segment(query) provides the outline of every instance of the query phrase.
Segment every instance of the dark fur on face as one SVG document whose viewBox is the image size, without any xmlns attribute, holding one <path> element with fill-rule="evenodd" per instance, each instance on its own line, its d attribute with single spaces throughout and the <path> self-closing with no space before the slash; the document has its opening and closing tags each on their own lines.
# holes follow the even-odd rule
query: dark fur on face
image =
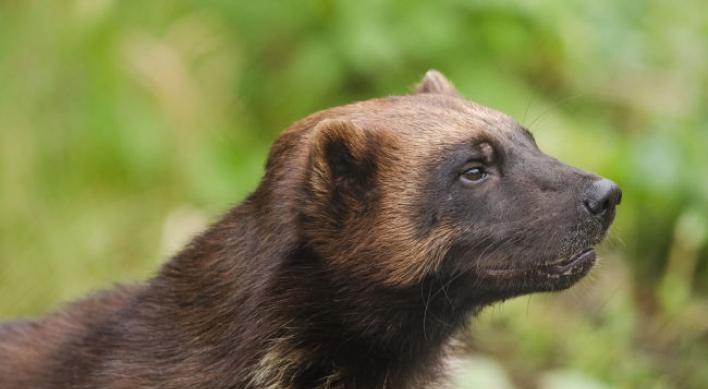
<svg viewBox="0 0 708 389">
<path fill-rule="evenodd" d="M 431 70 L 413 95 L 372 100 L 316 113 L 285 130 L 272 147 L 263 180 L 254 193 L 172 259 L 149 283 L 100 293 L 43 319 L 11 323 L 0 328 L 0 388 L 253 388 L 310 389 L 419 388 L 430 384 L 441 372 L 447 347 L 470 316 L 489 304 L 522 294 L 566 289 L 586 275 L 596 260 L 592 247 L 604 238 L 622 194 L 613 182 L 564 165 L 540 152 L 529 132 L 507 116 L 463 99 L 443 76 Z"/>
</svg>

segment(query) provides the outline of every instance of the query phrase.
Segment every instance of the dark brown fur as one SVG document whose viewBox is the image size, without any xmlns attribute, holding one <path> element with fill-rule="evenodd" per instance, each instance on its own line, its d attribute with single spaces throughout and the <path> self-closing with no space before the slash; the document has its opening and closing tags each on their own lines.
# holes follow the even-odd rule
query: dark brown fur
<svg viewBox="0 0 708 389">
<path fill-rule="evenodd" d="M 289 127 L 272 146 L 264 178 L 254 193 L 172 259 L 148 284 L 102 292 L 52 315 L 32 321 L 9 323 L 0 329 L 0 388 L 166 388 L 399 389 L 424 387 L 440 374 L 447 347 L 469 317 L 485 305 L 521 294 L 565 289 L 584 276 L 594 264 L 594 253 L 586 250 L 603 239 L 620 199 L 619 189 L 612 182 L 564 165 L 538 151 L 530 134 L 507 116 L 463 99 L 443 76 L 431 70 L 413 95 L 372 100 L 317 113 Z"/>
</svg>

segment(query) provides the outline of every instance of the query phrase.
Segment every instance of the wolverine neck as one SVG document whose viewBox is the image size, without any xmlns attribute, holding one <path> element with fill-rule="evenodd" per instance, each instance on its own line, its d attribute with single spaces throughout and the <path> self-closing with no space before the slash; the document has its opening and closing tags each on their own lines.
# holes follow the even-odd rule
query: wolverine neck
<svg viewBox="0 0 708 389">
<path fill-rule="evenodd" d="M 287 323 L 271 349 L 262 360 L 282 362 L 277 371 L 288 370 L 292 388 L 383 388 L 408 388 L 436 377 L 440 371 L 440 365 L 452 337 L 464 327 L 469 312 L 456 307 L 450 297 L 446 295 L 445 284 L 432 276 L 413 286 L 395 289 L 370 283 L 327 267 L 311 250 L 300 248 L 293 253 L 278 271 L 269 289 L 270 299 L 276 302 L 281 322 Z M 297 367 L 291 361 L 300 359 Z M 321 386 L 325 382 L 331 386 Z"/>
<path fill-rule="evenodd" d="M 166 267 L 152 286 L 171 293 L 164 299 L 180 302 L 169 311 L 160 313 L 181 322 L 186 336 L 213 340 L 214 353 L 232 355 L 236 364 L 250 364 L 248 377 L 238 378 L 246 388 L 311 389 L 368 388 L 406 389 L 436 378 L 451 338 L 463 329 L 471 310 L 454 299 L 454 283 L 431 276 L 412 286 L 392 288 L 333 268 L 288 231 L 279 230 L 275 221 L 270 228 L 262 228 L 264 216 L 242 205 L 195 241 L 188 249 Z M 197 272 L 189 270 L 197 264 L 208 271 Z M 273 252 L 275 247 L 287 251 Z"/>
</svg>

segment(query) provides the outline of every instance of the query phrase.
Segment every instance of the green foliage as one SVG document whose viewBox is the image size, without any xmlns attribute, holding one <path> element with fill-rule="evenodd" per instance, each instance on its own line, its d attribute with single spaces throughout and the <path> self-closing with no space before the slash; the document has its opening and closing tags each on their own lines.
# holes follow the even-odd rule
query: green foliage
<svg viewBox="0 0 708 389">
<path fill-rule="evenodd" d="M 708 232 L 708 67 L 708 10 L 702 0 L 629 2 L 445 0 L 436 3 L 421 1 L 217 1 L 121 2 L 110 0 L 76 0 L 50 2 L 14 1 L 0 2 L 0 233 L 0 318 L 34 315 L 113 282 L 145 279 L 189 236 L 254 189 L 271 142 L 288 124 L 316 110 L 381 95 L 406 93 L 429 67 L 445 73 L 466 97 L 511 114 L 535 133 L 542 148 L 559 159 L 616 180 L 625 192 L 619 215 L 595 278 L 562 295 L 520 299 L 488 311 L 476 323 L 475 347 L 494 361 L 480 358 L 470 371 L 484 370 L 502 387 L 512 385 L 498 375 L 508 371 L 517 387 L 705 388 L 708 382 L 703 363 L 708 357 Z"/>
</svg>

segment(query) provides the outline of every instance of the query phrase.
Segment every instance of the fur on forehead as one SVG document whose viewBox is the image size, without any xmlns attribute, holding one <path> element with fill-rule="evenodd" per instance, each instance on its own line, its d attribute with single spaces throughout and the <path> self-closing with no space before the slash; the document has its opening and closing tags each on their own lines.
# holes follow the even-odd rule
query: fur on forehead
<svg viewBox="0 0 708 389">
<path fill-rule="evenodd" d="M 518 128 L 518 124 L 505 114 L 469 101 L 454 96 L 425 94 L 381 99 L 387 102 L 388 109 L 381 110 L 377 109 L 369 110 L 367 106 L 362 106 L 363 110 L 356 110 L 346 115 L 342 115 L 341 119 L 348 120 L 366 131 L 395 133 L 396 140 L 406 146 L 429 146 L 469 143 L 473 143 L 494 137 L 498 137 L 499 133 L 512 133 Z M 420 152 L 420 150 L 408 149 L 412 152 Z"/>
<path fill-rule="evenodd" d="M 519 126 L 515 121 L 503 113 L 464 99 L 444 76 L 435 70 L 430 70 L 416 87 L 413 94 L 373 99 L 318 112 L 294 124 L 283 132 L 271 149 L 271 157 L 290 151 L 305 151 L 314 138 L 318 124 L 329 119 L 348 121 L 365 131 L 384 133 L 388 131 L 396 132 L 395 140 L 402 144 L 426 146 L 467 143 L 480 139 L 490 138 L 490 133 L 506 132 L 512 135 Z M 269 166 L 276 165 L 274 158 L 269 158 Z"/>
</svg>

